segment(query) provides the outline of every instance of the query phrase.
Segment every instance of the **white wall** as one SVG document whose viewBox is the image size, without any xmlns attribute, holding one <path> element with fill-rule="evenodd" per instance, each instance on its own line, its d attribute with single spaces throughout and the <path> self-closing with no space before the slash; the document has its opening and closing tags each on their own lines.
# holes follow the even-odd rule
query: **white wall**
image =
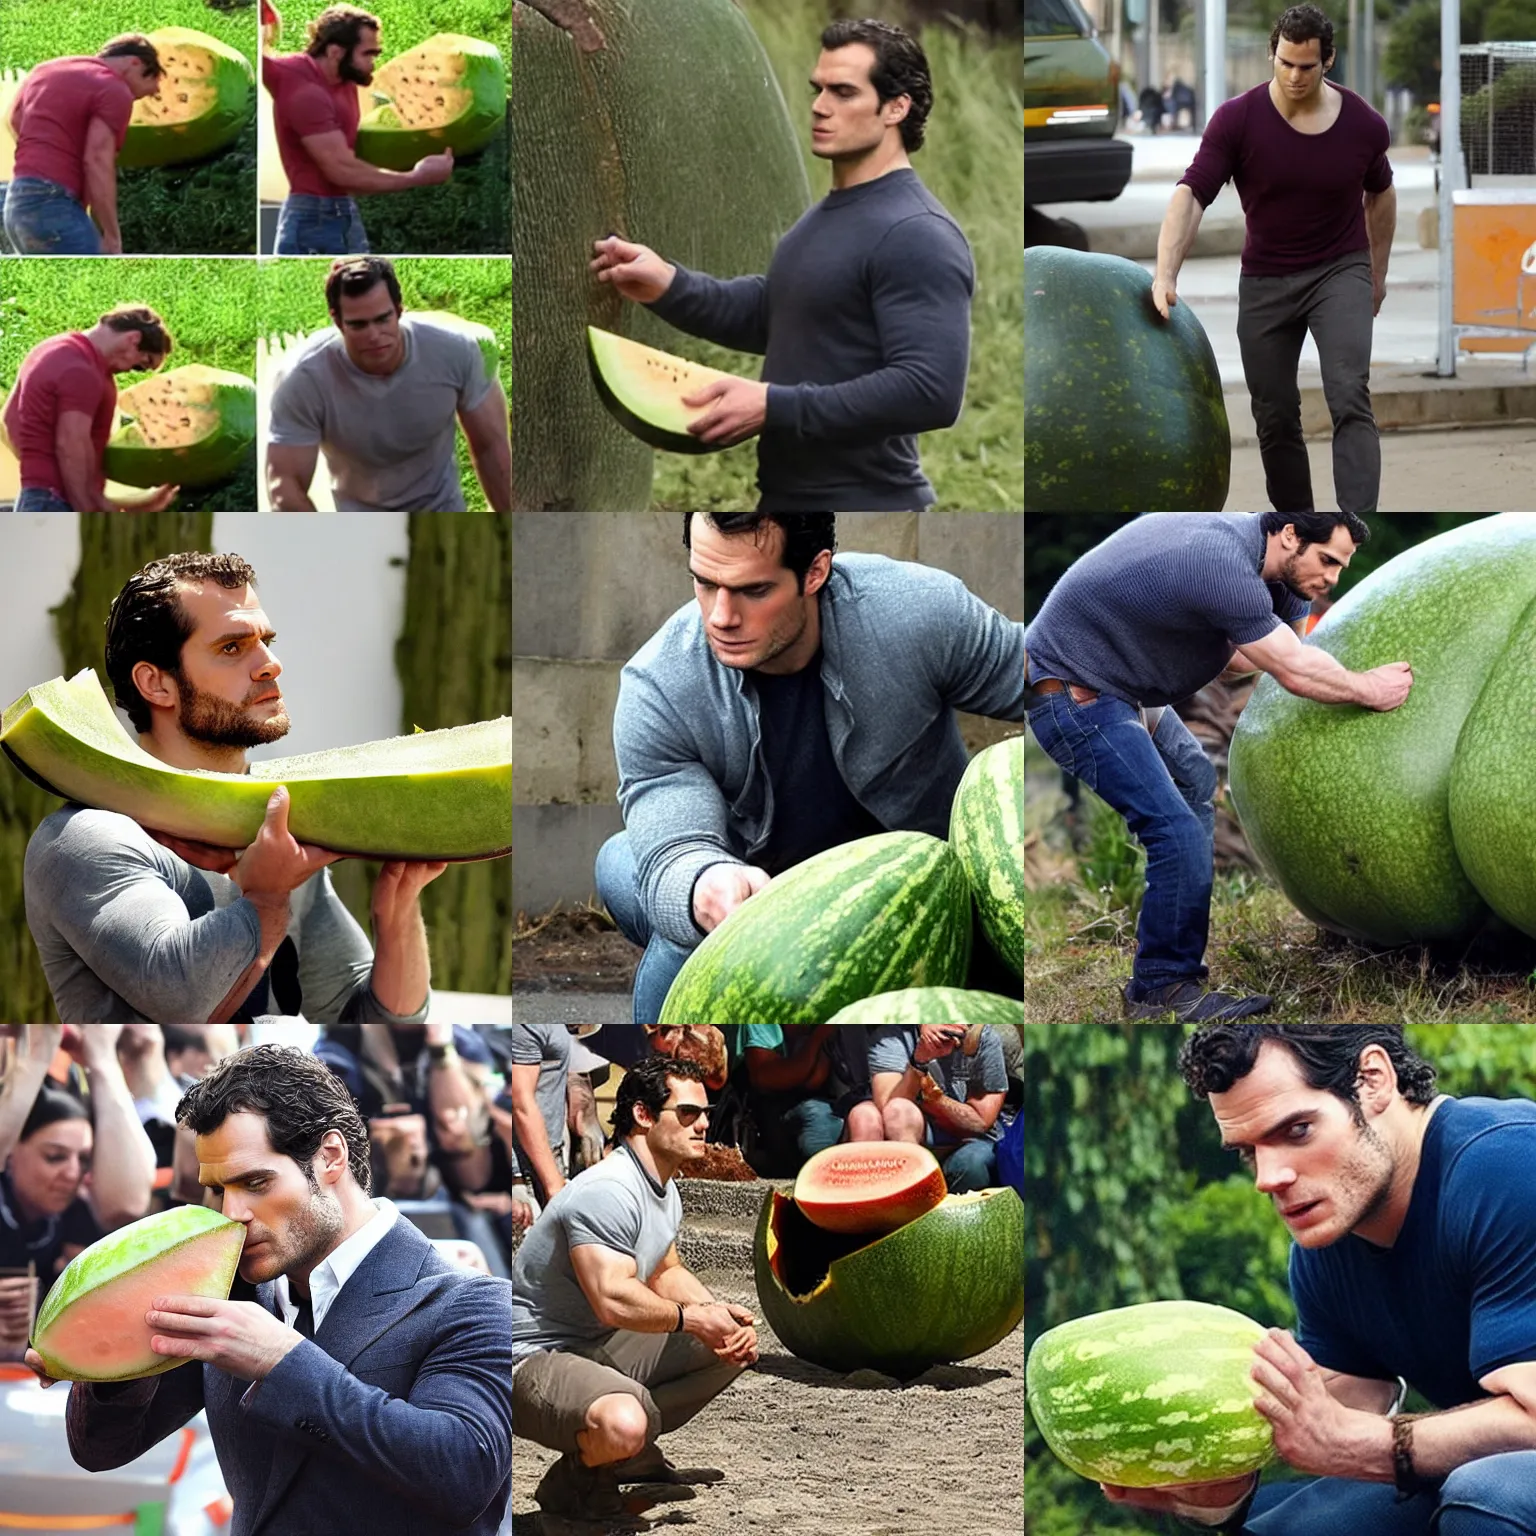
<svg viewBox="0 0 1536 1536">
<path fill-rule="evenodd" d="M 399 734 L 401 698 L 393 650 L 403 617 L 407 514 L 379 513 L 322 518 L 297 515 L 215 514 L 212 539 L 216 552 L 239 552 L 257 569 L 263 606 L 279 635 L 274 648 L 284 666 L 282 684 L 293 726 L 284 740 L 251 753 L 253 761 L 363 742 Z M 68 592 L 79 561 L 78 515 L 74 514 L 0 515 L 0 571 L 5 577 L 5 601 L 0 603 L 0 708 L 10 703 L 29 687 L 62 673 L 49 612 Z"/>
</svg>

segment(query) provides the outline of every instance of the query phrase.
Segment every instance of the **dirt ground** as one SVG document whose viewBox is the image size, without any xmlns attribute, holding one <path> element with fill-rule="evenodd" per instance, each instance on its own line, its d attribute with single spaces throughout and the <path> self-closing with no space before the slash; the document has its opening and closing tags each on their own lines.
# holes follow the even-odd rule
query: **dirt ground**
<svg viewBox="0 0 1536 1536">
<path fill-rule="evenodd" d="M 629 992 L 641 951 L 614 929 L 606 919 L 584 909 L 530 918 L 520 912 L 514 934 L 513 961 L 513 986 L 546 991 L 573 990 L 620 993 Z"/>
<path fill-rule="evenodd" d="M 695 1489 L 695 1499 L 656 1506 L 645 1513 L 652 1531 L 670 1536 L 925 1536 L 962 1529 L 969 1536 L 1018 1536 L 1023 1528 L 1022 1468 L 1024 1368 L 1022 1325 L 992 1350 L 960 1365 L 935 1367 L 907 1386 L 873 1372 L 837 1375 L 789 1356 L 759 1318 L 760 1361 L 698 1417 L 661 1443 L 674 1464 L 722 1469 L 725 1481 Z M 513 1490 L 514 1536 L 544 1536 L 531 1495 L 555 1454 L 520 1438 L 514 1441 Z M 711 1279 L 716 1294 L 759 1311 L 750 1287 L 735 1291 Z"/>
</svg>

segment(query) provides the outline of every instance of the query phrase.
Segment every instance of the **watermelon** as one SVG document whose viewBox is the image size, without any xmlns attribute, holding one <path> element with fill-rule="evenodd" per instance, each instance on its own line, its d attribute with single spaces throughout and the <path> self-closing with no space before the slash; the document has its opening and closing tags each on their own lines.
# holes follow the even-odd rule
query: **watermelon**
<svg viewBox="0 0 1536 1536">
<path fill-rule="evenodd" d="M 493 43 L 457 34 L 438 33 L 379 67 L 370 88 L 377 103 L 360 117 L 355 152 L 364 161 L 386 169 L 409 172 L 420 159 L 452 148 L 457 156 L 467 156 L 484 148 L 505 129 L 508 73 L 500 51 Z"/>
<path fill-rule="evenodd" d="M 1231 442 L 1219 371 L 1210 342 L 1187 301 L 1177 302 L 1164 322 L 1151 304 L 1151 275 L 1135 263 L 1117 256 L 1041 246 L 1025 250 L 1025 505 L 1032 511 L 1219 511 L 1224 507 L 1230 478 Z"/>
<path fill-rule="evenodd" d="M 796 1355 L 835 1371 L 870 1369 L 907 1379 L 938 1363 L 964 1360 L 987 1351 L 1014 1330 L 1024 1314 L 1024 1209 L 1018 1194 L 1010 1189 L 991 1189 L 948 1197 L 924 1215 L 871 1242 L 867 1235 L 830 1234 L 810 1222 L 794 1201 L 770 1189 L 761 1207 L 754 1242 L 755 1285 L 764 1317 L 781 1342 Z"/>
<path fill-rule="evenodd" d="M 904 989 L 875 995 L 852 1003 L 840 1010 L 829 1022 L 834 1024 L 891 1025 L 957 1024 L 1022 1024 L 1024 1020 L 1023 1002 L 997 994 L 951 987 L 923 987 Z"/>
<path fill-rule="evenodd" d="M 237 48 L 201 31 L 180 27 L 167 27 L 148 34 L 164 70 L 159 95 L 136 100 L 117 163 L 123 169 L 180 164 L 205 159 L 232 144 L 240 135 L 254 111 L 254 70 L 249 60 Z"/>
<path fill-rule="evenodd" d="M 85 669 L 68 681 L 57 678 L 28 690 L 0 717 L 0 745 L 22 773 L 49 792 L 88 806 L 126 814 L 147 828 L 224 847 L 244 848 L 262 824 L 268 798 L 279 783 L 290 792 L 289 828 L 296 839 L 342 852 L 380 858 L 421 859 L 475 859 L 501 856 L 511 850 L 511 720 L 506 718 L 254 764 L 249 775 L 177 770 L 144 751 L 119 723 L 94 670 Z"/>
<path fill-rule="evenodd" d="M 1266 1333 L 1258 1323 L 1228 1308 L 1188 1300 L 1140 1304 L 1079 1318 L 1042 1333 L 1031 1349 L 1025 1370 L 1030 1413 L 1056 1458 L 1083 1477 L 1122 1487 L 1155 1487 L 1210 1482 L 1242 1476 L 1265 1465 L 1273 1454 L 1271 1426 L 1253 1405 L 1259 1389 L 1250 1376 L 1254 1346 Z"/>
<path fill-rule="evenodd" d="M 1386 714 L 1353 705 L 1324 705 L 1287 692 L 1268 676 L 1261 679 L 1238 722 L 1229 753 L 1231 794 L 1250 846 L 1299 911 L 1321 925 L 1364 942 L 1465 941 L 1486 922 L 1491 908 L 1524 932 L 1536 935 L 1536 787 L 1528 767 L 1536 757 L 1536 514 L 1518 512 L 1481 519 L 1415 545 L 1372 573 L 1330 609 L 1309 640 L 1357 673 L 1395 660 L 1412 663 L 1415 683 L 1404 705 Z"/>
<path fill-rule="evenodd" d="M 772 67 L 742 7 L 733 0 L 515 0 L 512 9 L 513 255 L 520 319 L 513 332 L 514 428 L 512 434 L 514 509 L 636 511 L 649 502 L 653 449 L 615 422 L 589 379 L 587 325 L 672 350 L 680 334 L 642 305 L 628 302 L 589 271 L 593 242 L 612 234 L 647 244 L 666 258 L 723 278 L 766 272 L 777 242 L 812 202 L 804 158 Z"/>
<path fill-rule="evenodd" d="M 102 459 L 106 478 L 134 487 L 211 485 L 232 475 L 253 452 L 256 436 L 256 388 L 244 375 L 193 363 L 150 377 L 124 391 L 118 398 L 119 423 L 109 439 Z"/>
<path fill-rule="evenodd" d="M 49 1291 L 37 1315 L 30 1342 L 53 1379 L 106 1382 L 133 1380 L 162 1373 L 186 1362 L 184 1358 L 156 1354 L 149 1341 L 156 1331 L 144 1320 L 159 1296 L 196 1296 L 223 1301 L 229 1296 L 245 1242 L 245 1225 L 203 1206 L 180 1206 L 144 1218 L 106 1235 L 76 1255 Z"/>
<path fill-rule="evenodd" d="M 938 1159 L 925 1147 L 906 1142 L 867 1141 L 832 1146 L 814 1154 L 801 1168 L 794 1184 L 794 1199 L 801 1212 L 818 1227 L 830 1232 L 879 1234 L 893 1231 L 938 1205 L 948 1192 Z"/>
<path fill-rule="evenodd" d="M 708 408 L 685 408 L 680 401 L 716 380 L 733 376 L 696 364 L 589 325 L 587 329 L 590 370 L 597 392 L 612 416 L 631 433 L 653 447 L 674 452 L 696 454 L 718 451 L 724 444 L 706 444 L 686 430 L 689 424 L 708 414 Z"/>
<path fill-rule="evenodd" d="M 1022 978 L 1024 950 L 1024 871 L 1023 867 L 1024 737 L 1020 735 L 982 750 L 971 760 L 957 790 L 951 813 L 950 839 L 971 886 L 985 934 L 998 953 Z"/>
<path fill-rule="evenodd" d="M 848 1003 L 882 991 L 920 985 L 961 985 L 966 973 L 971 943 L 969 897 L 964 874 L 948 843 L 919 832 L 889 832 L 858 839 L 813 856 L 770 882 L 720 923 L 687 959 L 668 992 L 659 1021 L 662 1025 L 822 1024 Z"/>
</svg>

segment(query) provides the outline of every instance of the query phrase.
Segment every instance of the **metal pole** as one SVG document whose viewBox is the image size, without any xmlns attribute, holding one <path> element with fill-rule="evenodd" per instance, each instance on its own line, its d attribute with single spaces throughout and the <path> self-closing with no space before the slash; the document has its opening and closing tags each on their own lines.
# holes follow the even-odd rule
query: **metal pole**
<svg viewBox="0 0 1536 1536">
<path fill-rule="evenodd" d="M 1453 325 L 1454 273 L 1453 220 L 1453 191 L 1460 185 L 1462 165 L 1460 142 L 1460 0 L 1441 0 L 1440 168 L 1438 218 L 1439 337 L 1437 375 L 1448 378 L 1456 376 L 1456 347 Z"/>
<path fill-rule="evenodd" d="M 1359 93 L 1359 41 L 1360 37 L 1359 18 L 1359 0 L 1348 0 L 1347 14 L 1348 41 L 1345 85 L 1350 90 Z"/>
<path fill-rule="evenodd" d="M 1199 93 L 1200 127 L 1204 126 L 1226 98 L 1227 0 L 1203 0 L 1200 13 L 1204 21 L 1201 88 Z"/>
<path fill-rule="evenodd" d="M 1374 0 L 1364 0 L 1361 42 L 1361 94 L 1369 104 L 1376 107 L 1375 12 Z"/>
</svg>

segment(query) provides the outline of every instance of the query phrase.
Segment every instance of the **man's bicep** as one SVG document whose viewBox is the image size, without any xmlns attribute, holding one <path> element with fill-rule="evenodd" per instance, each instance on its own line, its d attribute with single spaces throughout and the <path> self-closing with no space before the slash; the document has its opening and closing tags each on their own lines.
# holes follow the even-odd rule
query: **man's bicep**
<svg viewBox="0 0 1536 1536">
<path fill-rule="evenodd" d="M 610 1294 L 615 1286 L 638 1277 L 637 1263 L 633 1256 L 610 1248 L 594 1240 L 578 1242 L 573 1238 L 569 1251 L 576 1278 L 588 1300 L 595 1304 L 597 1300 Z"/>
<path fill-rule="evenodd" d="M 492 379 L 488 388 L 473 408 L 459 410 L 459 418 L 470 444 L 478 450 L 506 440 L 509 435 L 509 420 L 504 393 L 498 380 Z"/>
<path fill-rule="evenodd" d="M 279 481 L 293 481 L 306 493 L 310 488 L 318 461 L 319 445 L 300 445 L 269 442 L 266 453 L 267 472 L 269 489 L 274 488 Z"/>
<path fill-rule="evenodd" d="M 1284 623 L 1277 623 L 1268 634 L 1257 640 L 1244 642 L 1240 648 L 1253 665 L 1266 672 L 1278 675 L 1288 672 L 1295 662 L 1303 647 L 1297 632 Z"/>
<path fill-rule="evenodd" d="M 84 157 L 89 160 L 115 161 L 118 135 L 111 124 L 102 116 L 92 116 L 88 123 L 83 149 Z"/>
<path fill-rule="evenodd" d="M 340 127 L 327 126 L 323 130 L 302 135 L 300 141 L 304 150 L 328 179 L 334 180 L 336 172 L 344 172 L 346 168 L 355 163 L 356 157 Z"/>
<path fill-rule="evenodd" d="M 510 1090 L 513 1107 L 527 1110 L 536 1108 L 535 1092 L 541 1068 L 537 1065 L 531 1066 L 513 1063 L 510 1068 Z"/>
</svg>

